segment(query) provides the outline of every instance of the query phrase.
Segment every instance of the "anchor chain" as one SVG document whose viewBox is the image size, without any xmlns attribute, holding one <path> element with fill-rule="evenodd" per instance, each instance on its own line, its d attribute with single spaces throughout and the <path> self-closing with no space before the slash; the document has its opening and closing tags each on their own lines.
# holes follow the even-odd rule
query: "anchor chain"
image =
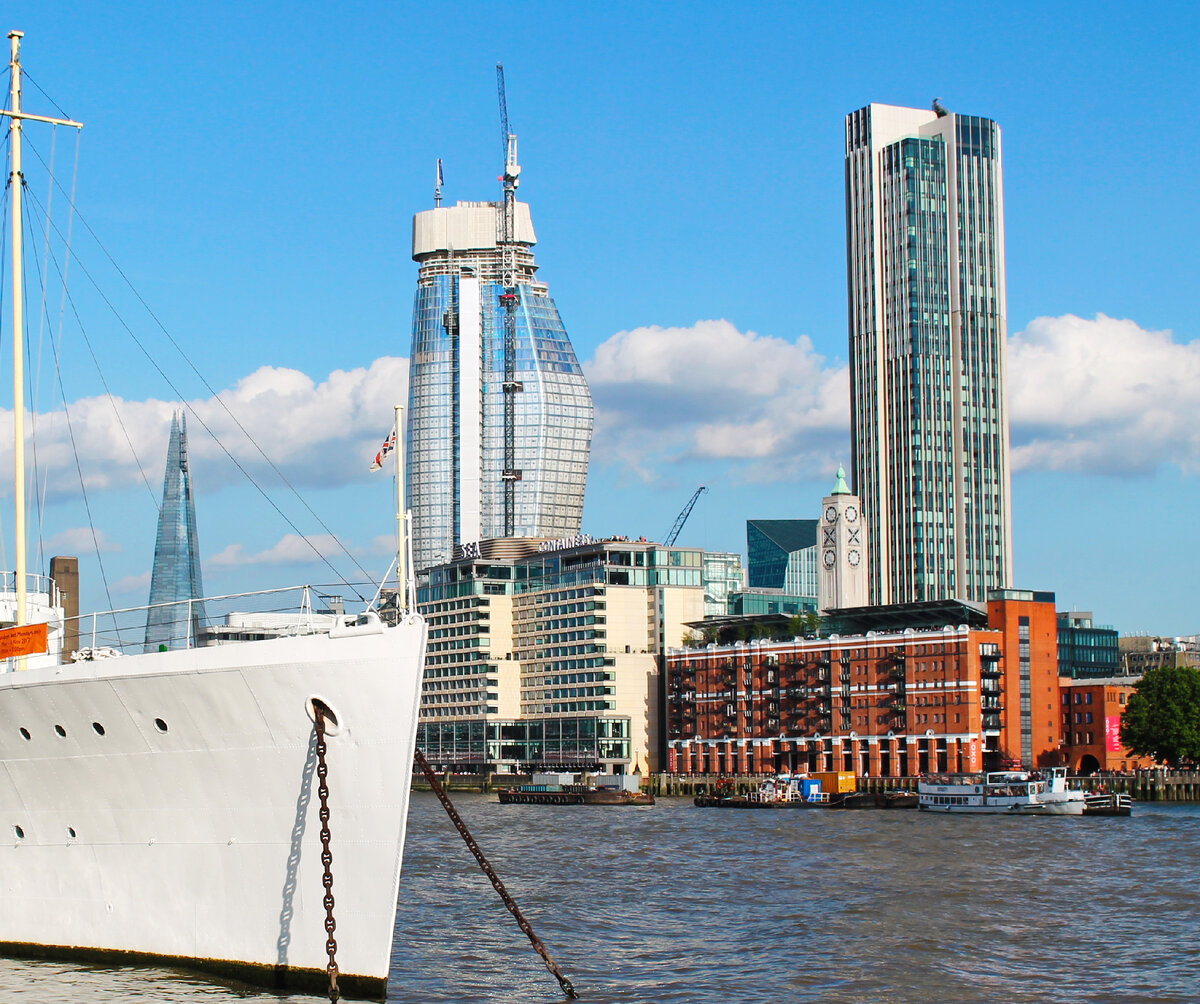
<svg viewBox="0 0 1200 1004">
<path fill-rule="evenodd" d="M 329 788 L 327 782 L 328 767 L 326 762 L 325 717 L 326 709 L 322 703 L 314 700 L 313 706 L 316 735 L 317 775 L 319 779 L 318 794 L 320 806 L 319 815 L 321 823 L 320 838 L 322 846 L 321 859 L 324 869 L 322 882 L 325 890 L 323 901 L 326 913 L 324 925 L 327 934 L 326 947 L 329 961 L 327 967 L 329 979 L 329 1000 L 336 1003 L 340 998 L 337 980 L 338 968 L 336 961 L 337 942 L 334 934 L 335 928 L 332 863 L 330 844 L 331 835 L 329 826 L 330 814 L 328 803 Z"/>
<path fill-rule="evenodd" d="M 442 804 L 451 820 L 503 902 L 544 962 L 547 969 L 555 976 L 567 998 L 577 998 L 577 994 L 571 982 L 559 968 L 550 955 L 544 944 L 537 935 L 480 849 L 453 805 L 423 753 L 420 749 L 416 749 L 414 755 L 416 763 L 423 773 L 432 790 Z"/>
</svg>

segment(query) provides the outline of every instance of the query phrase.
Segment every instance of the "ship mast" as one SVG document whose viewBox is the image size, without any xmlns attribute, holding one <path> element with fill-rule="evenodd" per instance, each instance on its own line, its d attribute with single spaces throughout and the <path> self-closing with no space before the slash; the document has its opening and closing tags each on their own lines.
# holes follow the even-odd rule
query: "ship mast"
<svg viewBox="0 0 1200 1004">
<path fill-rule="evenodd" d="M 82 128 L 82 124 L 78 122 L 23 113 L 21 109 L 21 68 L 19 54 L 20 41 L 24 33 L 13 29 L 8 35 L 11 47 L 11 100 L 9 109 L 0 109 L 0 114 L 10 118 L 11 172 L 9 182 L 11 200 L 12 242 L 12 339 L 13 345 L 14 475 L 16 567 L 15 571 L 16 605 L 15 623 L 19 626 L 27 622 L 27 580 L 24 431 L 24 331 L 22 217 L 22 125 L 25 120 Z"/>
</svg>

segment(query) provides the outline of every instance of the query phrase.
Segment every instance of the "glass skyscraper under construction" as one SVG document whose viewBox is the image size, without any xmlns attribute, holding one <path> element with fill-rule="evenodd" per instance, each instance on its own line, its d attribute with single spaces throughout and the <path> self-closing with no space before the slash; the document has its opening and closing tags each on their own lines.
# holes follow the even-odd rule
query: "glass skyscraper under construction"
<svg viewBox="0 0 1200 1004">
<path fill-rule="evenodd" d="M 175 414 L 172 421 L 152 571 L 145 641 L 145 651 L 154 651 L 189 647 L 195 643 L 204 621 L 203 591 L 196 521 L 188 456 L 186 426 L 183 414 Z"/>
<path fill-rule="evenodd" d="M 589 389 L 547 286 L 538 280 L 532 248 L 536 240 L 527 203 L 515 202 L 511 242 L 503 243 L 503 202 L 461 202 L 415 214 L 413 228 L 413 258 L 420 266 L 414 307 L 407 422 L 406 490 L 413 517 L 414 568 L 418 571 L 451 559 L 455 545 L 504 536 L 560 538 L 580 533 L 594 413 Z M 505 534 L 505 274 L 516 294 L 511 308 L 515 327 L 513 380 L 509 381 L 513 403 L 513 465 L 506 470 L 513 490 L 512 533 Z"/>
<path fill-rule="evenodd" d="M 850 356 L 854 486 L 868 531 L 870 602 L 882 604 L 948 598 L 985 601 L 989 589 L 1010 586 L 1012 563 L 1009 438 L 1006 402 L 1006 301 L 1000 128 L 990 119 L 948 113 L 936 103 L 932 111 L 873 104 L 847 115 L 845 143 Z"/>
</svg>

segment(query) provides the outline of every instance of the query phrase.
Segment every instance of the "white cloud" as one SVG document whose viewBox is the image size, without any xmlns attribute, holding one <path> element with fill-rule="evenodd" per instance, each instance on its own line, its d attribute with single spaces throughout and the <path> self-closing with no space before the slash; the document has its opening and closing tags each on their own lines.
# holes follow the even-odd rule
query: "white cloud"
<svg viewBox="0 0 1200 1004">
<path fill-rule="evenodd" d="M 215 397 L 188 402 L 189 453 L 198 469 L 196 488 L 202 493 L 241 476 L 209 433 L 217 435 L 237 461 L 269 485 L 277 483 L 247 433 L 293 484 L 335 486 L 365 477 L 371 459 L 391 426 L 394 403 L 407 401 L 407 359 L 383 356 L 364 368 L 335 371 L 319 383 L 299 370 L 282 367 L 262 367 Z M 172 412 L 180 408 L 179 402 L 151 399 L 140 401 L 94 397 L 70 403 L 70 429 L 63 409 L 38 416 L 35 426 L 38 469 L 47 473 L 50 496 L 79 492 L 72 438 L 88 491 L 100 491 L 141 482 L 134 455 L 140 458 L 154 496 L 159 494 Z M 11 467 L 12 445 L 0 439 L 0 469 Z M 12 421 L 11 410 L 0 409 L 0 428 Z"/>
<path fill-rule="evenodd" d="M 849 423 L 848 374 L 845 365 L 830 365 L 804 336 L 793 342 L 739 330 L 726 320 L 709 320 L 684 328 L 645 327 L 618 333 L 600 345 L 585 367 L 597 404 L 594 460 L 621 465 L 648 482 L 662 476 L 669 464 L 687 460 L 725 461 L 735 477 L 743 481 L 792 480 L 826 474 L 847 459 Z M 1090 320 L 1071 315 L 1037 318 L 1010 339 L 1008 358 L 1010 426 L 1014 470 L 1062 470 L 1126 476 L 1145 473 L 1165 463 L 1176 463 L 1189 473 L 1200 468 L 1200 340 L 1181 344 L 1167 331 L 1150 331 L 1133 322 L 1099 314 Z"/>
<path fill-rule="evenodd" d="M 1038 318 L 1009 340 L 1009 392 L 1013 469 L 1059 470 L 1124 475 L 1146 474 L 1162 464 L 1174 463 L 1191 472 L 1200 464 L 1200 341 L 1176 343 L 1170 331 L 1150 331 L 1129 320 L 1098 314 L 1091 321 L 1074 315 Z"/>
<path fill-rule="evenodd" d="M 290 533 L 285 535 L 273 546 L 256 554 L 246 554 L 242 544 L 233 544 L 204 562 L 205 568 L 227 568 L 254 565 L 280 566 L 285 565 L 300 565 L 341 553 L 341 548 L 333 536 L 325 534 L 313 535 L 306 538 Z"/>
<path fill-rule="evenodd" d="M 623 463 L 647 481 L 654 478 L 663 464 L 683 460 L 733 461 L 743 480 L 789 480 L 826 473 L 845 459 L 849 418 L 847 370 L 843 367 L 830 367 L 805 335 L 794 341 L 740 331 L 727 320 L 705 320 L 687 328 L 650 326 L 617 333 L 599 346 L 585 368 L 597 405 L 594 457 L 599 461 Z"/>
<path fill-rule="evenodd" d="M 115 581 L 110 588 L 114 594 L 131 594 L 135 593 L 148 596 L 152 573 L 148 570 L 141 573 L 127 575 Z"/>
</svg>

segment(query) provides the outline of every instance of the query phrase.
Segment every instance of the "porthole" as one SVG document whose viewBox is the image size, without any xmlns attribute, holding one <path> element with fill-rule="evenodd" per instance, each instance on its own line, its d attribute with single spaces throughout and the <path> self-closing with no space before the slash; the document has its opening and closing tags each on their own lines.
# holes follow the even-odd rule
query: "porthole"
<svg viewBox="0 0 1200 1004">
<path fill-rule="evenodd" d="M 54 727 L 57 734 L 61 737 L 65 737 L 67 734 L 65 728 L 59 724 L 56 724 Z"/>
<path fill-rule="evenodd" d="M 98 722 L 93 722 L 92 725 L 93 730 L 95 731 L 97 735 L 102 736 L 105 734 L 105 729 L 103 725 Z"/>
<path fill-rule="evenodd" d="M 22 726 L 19 730 L 22 737 L 27 741 L 31 739 L 31 735 L 28 729 Z"/>
<path fill-rule="evenodd" d="M 165 721 L 161 718 L 156 718 L 154 721 L 156 728 L 161 732 L 165 733 L 168 731 L 168 727 Z"/>
<path fill-rule="evenodd" d="M 77 834 L 73 827 L 68 827 L 67 830 L 68 834 L 71 839 L 75 839 Z"/>
<path fill-rule="evenodd" d="M 13 828 L 15 835 L 18 839 L 24 839 L 25 834 L 21 826 L 15 824 Z"/>
</svg>

